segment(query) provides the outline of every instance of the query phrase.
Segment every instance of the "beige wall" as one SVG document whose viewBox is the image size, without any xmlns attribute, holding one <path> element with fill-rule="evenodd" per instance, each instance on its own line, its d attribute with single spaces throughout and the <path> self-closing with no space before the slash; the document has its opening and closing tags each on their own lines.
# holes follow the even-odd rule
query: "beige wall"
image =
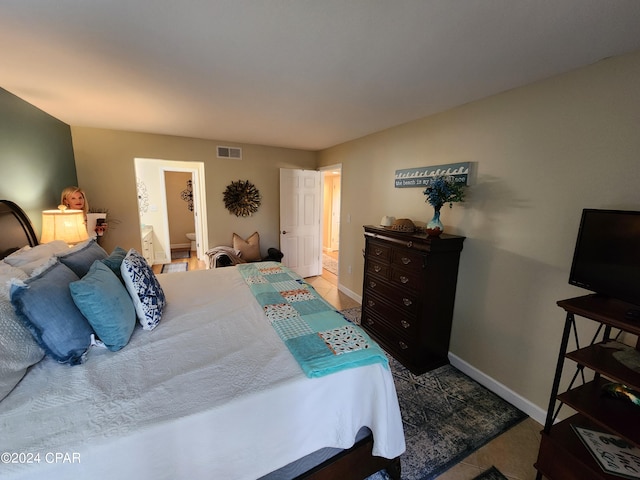
<svg viewBox="0 0 640 480">
<path fill-rule="evenodd" d="M 546 411 L 564 319 L 563 312 L 554 304 L 560 299 L 587 293 L 568 284 L 567 279 L 582 208 L 640 209 L 640 51 L 630 55 L 609 59 L 579 70 L 331 148 L 320 153 L 320 166 L 342 163 L 342 230 L 340 246 L 340 281 L 346 289 L 362 294 L 363 246 L 362 224 L 376 224 L 384 214 L 426 222 L 433 214 L 420 189 L 394 189 L 393 182 L 395 169 L 461 162 L 478 162 L 477 184 L 469 189 L 467 202 L 443 209 L 442 218 L 446 231 L 467 236 L 462 253 L 451 346 L 452 353 Z"/>
<path fill-rule="evenodd" d="M 279 168 L 316 168 L 317 153 L 307 151 L 251 145 L 232 144 L 243 148 L 243 160 L 216 159 L 216 146 L 220 144 L 230 146 L 229 142 L 221 142 L 169 136 L 80 127 L 72 127 L 72 135 L 79 185 L 86 191 L 92 205 L 109 209 L 109 232 L 104 237 L 103 246 L 109 251 L 118 245 L 124 248 L 140 248 L 140 221 L 138 212 L 134 162 L 134 158 L 151 158 L 176 161 L 203 162 L 205 166 L 205 174 L 209 236 L 209 246 L 230 245 L 233 231 L 245 238 L 257 230 L 261 237 L 261 250 L 265 256 L 268 247 L 279 245 Z M 229 182 L 241 179 L 249 180 L 256 185 L 262 196 L 262 206 L 252 217 L 237 217 L 226 210 L 221 196 Z"/>
</svg>

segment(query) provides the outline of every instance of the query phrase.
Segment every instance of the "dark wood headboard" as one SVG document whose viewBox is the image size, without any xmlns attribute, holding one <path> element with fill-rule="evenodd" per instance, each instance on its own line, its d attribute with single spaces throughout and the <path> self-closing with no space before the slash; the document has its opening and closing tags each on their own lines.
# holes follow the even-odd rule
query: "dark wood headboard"
<svg viewBox="0 0 640 480">
<path fill-rule="evenodd" d="M 29 217 L 26 214 L 17 204 L 8 200 L 0 200 L 0 259 L 27 245 L 32 246 L 38 245 L 38 240 Z"/>
</svg>

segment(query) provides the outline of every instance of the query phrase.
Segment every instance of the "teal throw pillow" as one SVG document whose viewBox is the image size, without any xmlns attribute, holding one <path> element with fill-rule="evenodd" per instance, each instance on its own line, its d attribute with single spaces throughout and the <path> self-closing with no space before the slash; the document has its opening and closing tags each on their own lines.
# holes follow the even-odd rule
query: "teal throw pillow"
<svg viewBox="0 0 640 480">
<path fill-rule="evenodd" d="M 122 282 L 121 265 L 127 253 L 127 251 L 120 247 L 116 246 L 112 253 L 108 257 L 101 260 L 102 262 L 112 270 Z"/>
<path fill-rule="evenodd" d="M 129 341 L 136 323 L 136 312 L 132 301 L 125 287 L 110 268 L 99 261 L 95 261 L 86 276 L 76 282 L 71 282 L 69 286 L 73 300 L 78 308 L 87 319 L 98 337 L 110 351 L 117 351 L 123 348 Z"/>
</svg>

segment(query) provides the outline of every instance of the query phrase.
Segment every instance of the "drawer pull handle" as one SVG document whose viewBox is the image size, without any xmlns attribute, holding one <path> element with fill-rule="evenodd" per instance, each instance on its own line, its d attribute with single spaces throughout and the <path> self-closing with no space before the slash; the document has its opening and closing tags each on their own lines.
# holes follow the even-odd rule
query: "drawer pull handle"
<svg viewBox="0 0 640 480">
<path fill-rule="evenodd" d="M 380 256 L 383 252 L 383 250 L 378 248 L 376 248 L 375 247 L 374 252 L 376 256 Z"/>
<path fill-rule="evenodd" d="M 376 305 L 375 303 L 376 302 L 372 300 L 368 300 L 367 303 L 369 307 L 372 307 Z"/>
<path fill-rule="evenodd" d="M 400 345 L 401 349 L 406 350 L 408 347 L 408 345 L 402 341 L 399 341 L 399 347 Z"/>
<path fill-rule="evenodd" d="M 373 269 L 374 269 L 375 272 L 380 272 L 381 268 L 379 265 L 374 265 Z"/>
<path fill-rule="evenodd" d="M 376 282 L 372 281 L 370 281 L 369 284 L 371 288 L 375 288 L 377 286 Z"/>
<path fill-rule="evenodd" d="M 375 321 L 370 318 L 367 318 L 367 324 L 371 326 L 374 325 Z"/>
<path fill-rule="evenodd" d="M 412 305 L 412 301 L 411 300 L 407 298 L 403 298 L 403 300 L 402 301 L 405 306 L 407 306 L 407 307 Z"/>
<path fill-rule="evenodd" d="M 411 259 L 407 257 L 403 257 L 402 256 L 401 261 L 404 265 L 409 265 L 407 264 L 411 263 Z"/>
<path fill-rule="evenodd" d="M 401 283 L 405 284 L 408 283 L 409 279 L 408 277 L 404 276 L 400 276 L 399 278 Z"/>
<path fill-rule="evenodd" d="M 410 323 L 405 320 L 401 320 L 401 322 L 400 322 L 402 327 L 406 329 L 410 327 Z"/>
</svg>

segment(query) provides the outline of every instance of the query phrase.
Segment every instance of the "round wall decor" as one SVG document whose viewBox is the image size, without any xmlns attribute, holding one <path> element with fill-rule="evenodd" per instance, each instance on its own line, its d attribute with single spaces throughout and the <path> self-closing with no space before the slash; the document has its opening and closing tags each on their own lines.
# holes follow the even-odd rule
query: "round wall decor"
<svg viewBox="0 0 640 480">
<path fill-rule="evenodd" d="M 251 182 L 239 180 L 231 182 L 227 187 L 223 194 L 223 198 L 225 206 L 229 211 L 237 216 L 245 217 L 250 216 L 257 211 L 261 203 L 261 197 L 259 191 Z"/>
</svg>

